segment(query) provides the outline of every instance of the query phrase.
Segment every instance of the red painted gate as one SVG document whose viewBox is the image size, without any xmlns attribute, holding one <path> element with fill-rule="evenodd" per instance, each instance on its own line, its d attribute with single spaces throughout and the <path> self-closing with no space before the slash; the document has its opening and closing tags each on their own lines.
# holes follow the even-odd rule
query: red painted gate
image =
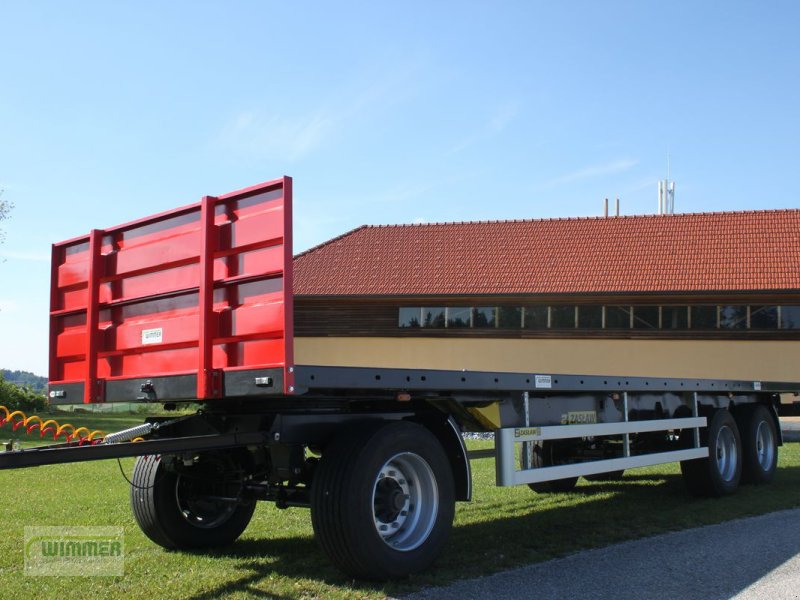
<svg viewBox="0 0 800 600">
<path fill-rule="evenodd" d="M 132 399 L 209 398 L 264 393 L 290 393 L 292 389 L 292 299 L 291 178 L 286 177 L 217 197 L 204 197 L 201 202 L 105 230 L 93 230 L 87 235 L 53 245 L 52 254 L 50 333 L 50 393 L 53 403 L 86 403 Z"/>
</svg>

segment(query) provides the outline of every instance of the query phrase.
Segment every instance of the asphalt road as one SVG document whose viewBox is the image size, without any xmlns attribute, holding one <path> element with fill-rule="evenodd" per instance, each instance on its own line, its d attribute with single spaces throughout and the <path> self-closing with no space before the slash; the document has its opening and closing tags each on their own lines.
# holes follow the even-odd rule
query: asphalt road
<svg viewBox="0 0 800 600">
<path fill-rule="evenodd" d="M 571 556 L 472 580 L 464 580 L 448 586 L 432 588 L 407 596 L 402 600 L 460 600 L 483 599 L 513 600 L 579 598 L 624 600 L 657 597 L 674 597 L 683 600 L 710 600 L 736 598 L 744 600 L 767 600 L 800 599 L 800 510 L 790 510 L 652 537 L 579 553 Z M 785 441 L 800 441 L 800 417 L 782 419 L 781 427 Z"/>
<path fill-rule="evenodd" d="M 754 600 L 800 599 L 800 510 L 790 510 L 628 542 L 481 578 L 463 581 L 447 586 L 429 589 L 407 596 L 403 600 L 435 599 L 440 600 L 502 599 L 507 600 L 525 599 L 588 598 L 595 600 L 647 599 L 652 597 L 709 600 L 735 598 Z"/>
</svg>

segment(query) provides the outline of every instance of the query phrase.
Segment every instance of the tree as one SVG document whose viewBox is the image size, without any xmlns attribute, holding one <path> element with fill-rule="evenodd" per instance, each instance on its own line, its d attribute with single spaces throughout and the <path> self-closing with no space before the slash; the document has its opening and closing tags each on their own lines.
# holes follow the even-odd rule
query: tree
<svg viewBox="0 0 800 600">
<path fill-rule="evenodd" d="M 13 207 L 12 203 L 2 198 L 4 190 L 0 188 L 0 222 L 6 219 L 10 216 L 10 212 Z M 0 228 L 0 244 L 4 241 L 5 237 L 5 232 Z"/>
<path fill-rule="evenodd" d="M 46 377 L 40 376 L 28 371 L 14 370 L 9 370 L 0 368 L 0 376 L 7 382 L 25 388 L 29 389 L 36 393 L 45 393 L 48 381 Z"/>
<path fill-rule="evenodd" d="M 6 381 L 0 372 L 0 405 L 5 406 L 8 410 L 37 411 L 43 410 L 47 405 L 47 397 L 42 393 L 37 393 L 27 386 L 18 386 Z"/>
</svg>

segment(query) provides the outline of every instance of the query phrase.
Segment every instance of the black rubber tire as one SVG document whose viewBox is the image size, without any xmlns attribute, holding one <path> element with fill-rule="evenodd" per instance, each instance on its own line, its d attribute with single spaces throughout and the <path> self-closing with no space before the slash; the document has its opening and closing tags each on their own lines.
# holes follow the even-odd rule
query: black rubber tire
<svg viewBox="0 0 800 600">
<path fill-rule="evenodd" d="M 778 448 L 777 444 L 778 435 L 774 420 L 768 408 L 760 404 L 741 406 L 737 411 L 736 420 L 740 431 L 742 447 L 742 483 L 757 484 L 766 484 L 772 482 L 777 466 Z"/>
<path fill-rule="evenodd" d="M 616 481 L 622 479 L 624 474 L 624 470 L 620 470 L 616 471 L 584 476 L 584 479 L 594 482 L 599 482 Z"/>
<path fill-rule="evenodd" d="M 427 569 L 440 554 L 451 529 L 455 508 L 454 480 L 450 464 L 440 443 L 427 429 L 415 423 L 400 421 L 344 430 L 325 448 L 311 484 L 311 513 L 313 529 L 319 544 L 335 566 L 356 579 L 383 580 L 402 577 Z M 434 483 L 427 487 L 438 491 L 438 506 L 434 502 L 428 519 L 423 519 L 424 512 L 415 513 L 432 526 L 426 537 L 422 533 L 417 547 L 400 550 L 393 547 L 377 532 L 375 496 L 381 484 L 379 478 L 385 465 L 400 456 L 413 456 L 423 461 L 430 469 Z"/>
<path fill-rule="evenodd" d="M 699 497 L 720 497 L 735 493 L 740 483 L 742 468 L 742 446 L 739 431 L 735 420 L 729 411 L 721 409 L 713 412 L 709 418 L 707 427 L 701 431 L 701 444 L 709 447 L 709 457 L 695 460 L 681 461 L 681 472 L 687 488 L 692 495 Z M 692 430 L 685 430 L 683 445 L 690 448 Z M 724 439 L 729 441 L 732 452 L 720 451 L 720 445 L 724 446 Z M 729 473 L 724 474 L 720 471 L 727 465 Z"/>
<path fill-rule="evenodd" d="M 542 441 L 533 446 L 532 459 L 532 467 L 536 468 L 552 466 L 560 463 L 557 458 L 558 448 L 556 443 Z M 564 493 L 572 491 L 575 487 L 579 477 L 570 477 L 564 479 L 528 484 L 529 488 L 538 493 Z M 524 445 L 521 445 L 521 455 L 524 451 Z"/>
<path fill-rule="evenodd" d="M 158 454 L 138 457 L 134 467 L 130 496 L 133 513 L 136 521 L 143 533 L 155 543 L 165 548 L 182 550 L 219 547 L 229 545 L 235 541 L 247 527 L 255 509 L 255 501 L 240 503 L 225 509 L 226 515 L 218 525 L 209 527 L 200 527 L 195 525 L 182 514 L 178 501 L 179 477 L 174 471 L 167 470 Z"/>
</svg>

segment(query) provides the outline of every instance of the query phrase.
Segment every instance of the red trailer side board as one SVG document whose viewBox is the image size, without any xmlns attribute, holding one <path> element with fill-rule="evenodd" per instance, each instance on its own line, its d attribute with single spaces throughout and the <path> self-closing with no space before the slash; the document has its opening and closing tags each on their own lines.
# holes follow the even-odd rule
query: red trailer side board
<svg viewBox="0 0 800 600">
<path fill-rule="evenodd" d="M 131 399 L 107 397 L 107 386 L 116 381 L 180 377 L 183 382 L 196 379 L 196 399 L 222 398 L 226 390 L 225 381 L 238 372 L 279 369 L 281 385 L 270 393 L 292 392 L 292 178 L 286 177 L 217 197 L 203 197 L 202 202 L 56 244 L 52 248 L 52 274 L 50 328 L 50 397 L 57 402 L 97 402 Z M 170 397 L 163 393 L 154 399 Z"/>
</svg>

